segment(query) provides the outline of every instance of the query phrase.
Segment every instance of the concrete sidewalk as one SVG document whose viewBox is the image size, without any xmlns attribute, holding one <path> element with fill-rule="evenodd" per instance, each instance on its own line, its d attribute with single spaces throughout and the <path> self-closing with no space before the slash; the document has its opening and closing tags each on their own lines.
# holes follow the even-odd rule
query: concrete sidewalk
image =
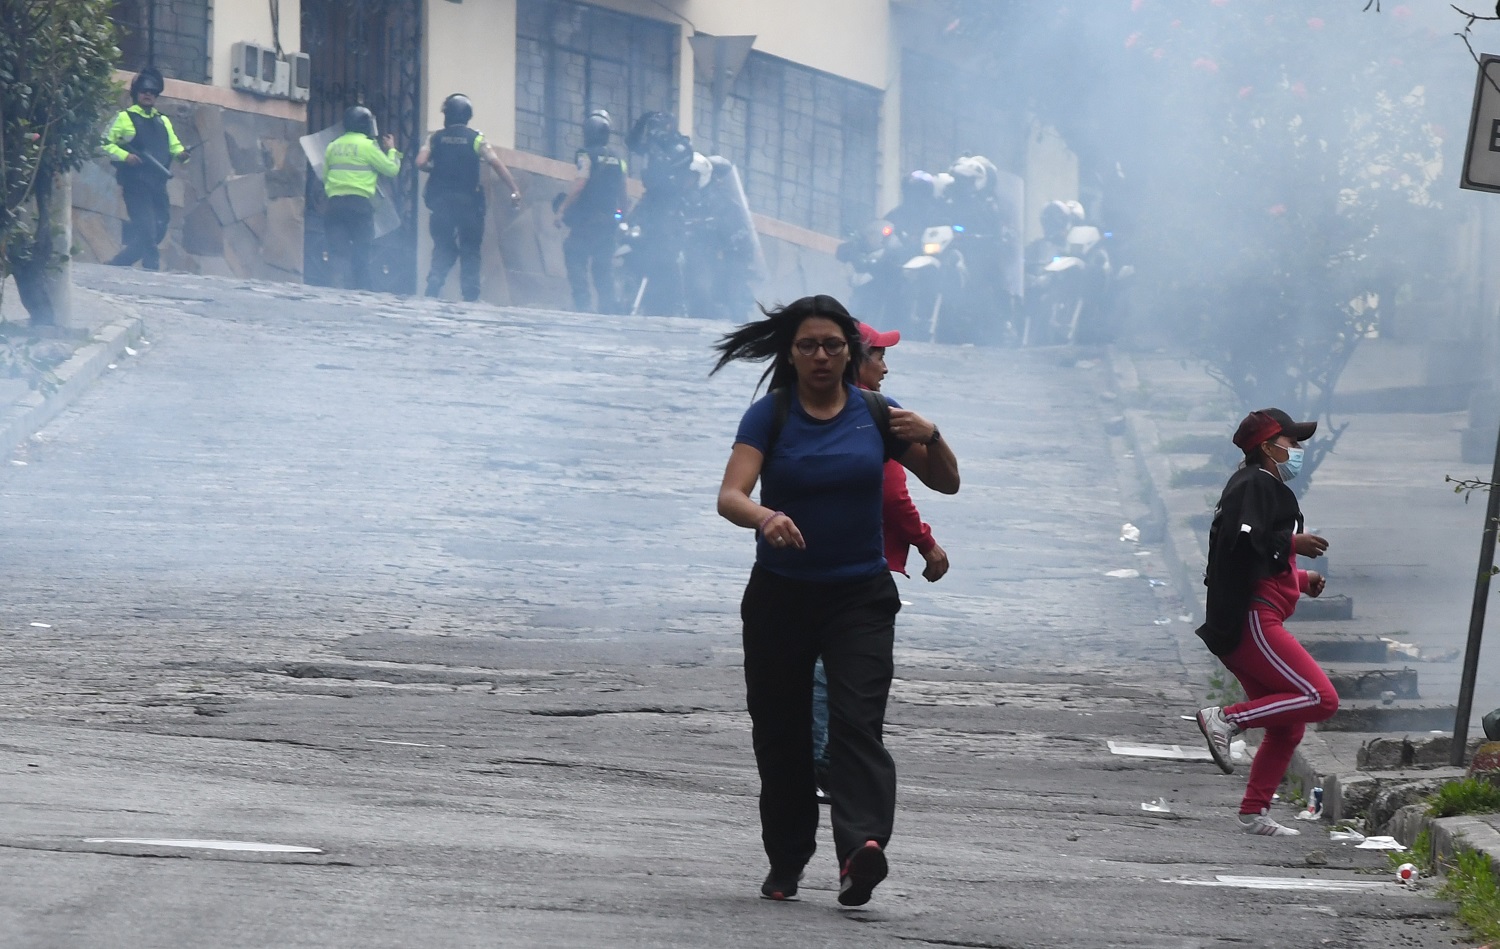
<svg viewBox="0 0 1500 949">
<path fill-rule="evenodd" d="M 1370 412 L 1340 415 L 1337 447 L 1313 473 L 1301 499 L 1308 529 L 1330 539 L 1328 556 L 1303 566 L 1325 573 L 1329 583 L 1322 602 L 1304 598 L 1291 630 L 1306 642 L 1344 644 L 1351 654 L 1380 655 L 1393 676 L 1410 685 L 1415 696 L 1386 701 L 1343 697 L 1340 716 L 1386 716 L 1393 725 L 1378 732 L 1344 730 L 1339 718 L 1305 737 L 1288 778 L 1299 789 L 1323 787 L 1325 820 L 1371 816 L 1370 833 L 1397 833 L 1408 844 L 1429 824 L 1440 850 L 1451 850 L 1459 834 L 1467 847 L 1486 851 L 1500 876 L 1500 815 L 1432 821 L 1410 802 L 1464 770 L 1446 768 L 1446 753 L 1428 756 L 1432 764 L 1393 767 L 1371 751 L 1409 739 L 1420 745 L 1439 730 L 1451 736 L 1486 499 L 1457 496 L 1444 477 L 1488 479 L 1488 467 L 1462 463 L 1460 449 L 1467 413 Z M 1110 352 L 1110 363 L 1123 419 L 1124 445 L 1140 479 L 1142 542 L 1159 548 L 1176 590 L 1192 611 L 1192 621 L 1175 624 L 1185 655 L 1197 652 L 1208 666 L 1216 665 L 1192 631 L 1203 617 L 1208 527 L 1217 497 L 1239 454 L 1229 439 L 1243 411 L 1201 365 L 1162 353 Z M 1500 644 L 1491 642 L 1481 659 L 1469 735 L 1471 745 L 1485 738 L 1478 719 L 1500 704 Z M 1341 390 L 1378 392 L 1383 380 L 1378 340 L 1346 371 Z M 1382 399 L 1361 398 L 1345 404 L 1381 406 Z"/>
</svg>

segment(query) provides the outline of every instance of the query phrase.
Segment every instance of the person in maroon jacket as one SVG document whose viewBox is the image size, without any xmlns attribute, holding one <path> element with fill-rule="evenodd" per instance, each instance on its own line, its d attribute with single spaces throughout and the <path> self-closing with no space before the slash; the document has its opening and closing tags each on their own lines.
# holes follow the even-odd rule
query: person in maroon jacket
<svg viewBox="0 0 1500 949">
<path fill-rule="evenodd" d="M 1314 434 L 1317 422 L 1295 422 L 1281 409 L 1269 408 L 1250 413 L 1241 422 L 1232 440 L 1245 453 L 1245 461 L 1227 482 L 1214 513 L 1205 581 L 1208 588 L 1206 622 L 1195 632 L 1243 686 L 1247 701 L 1226 706 L 1200 709 L 1197 720 L 1214 761 L 1226 775 L 1235 771 L 1230 746 L 1236 735 L 1248 728 L 1264 728 L 1264 737 L 1253 760 L 1239 812 L 1240 826 L 1245 833 L 1272 836 L 1297 835 L 1299 831 L 1279 824 L 1268 815 L 1270 802 L 1309 723 L 1324 721 L 1338 711 L 1339 699 L 1326 674 L 1284 625 L 1303 593 L 1317 598 L 1326 587 L 1322 575 L 1297 566 L 1297 556 L 1317 558 L 1329 547 L 1325 538 L 1305 532 L 1297 497 L 1285 483 L 1299 475 L 1302 463 L 1302 443 Z"/>
<path fill-rule="evenodd" d="M 905 470 L 898 461 L 894 465 L 889 461 L 885 464 L 882 514 L 886 557 L 889 569 L 909 577 L 906 567 L 910 547 L 914 546 L 927 563 L 922 576 L 930 582 L 938 581 L 950 569 L 947 554 L 934 539 L 929 525 L 924 523 L 909 495 Z M 864 388 L 880 392 L 882 381 L 889 371 L 885 361 L 885 350 L 900 341 L 900 331 L 879 332 L 861 321 L 859 328 L 866 350 L 866 358 L 859 368 L 858 383 Z"/>
<path fill-rule="evenodd" d="M 927 563 L 921 575 L 931 583 L 941 579 L 949 569 L 948 555 L 933 537 L 930 526 L 923 521 L 909 494 L 905 469 L 900 462 L 893 459 L 886 462 L 883 471 L 882 516 L 885 554 L 888 568 L 908 577 L 907 562 L 910 548 L 914 546 Z M 819 802 L 832 803 L 826 791 L 828 762 L 826 755 L 828 727 L 827 689 L 823 667 L 820 660 L 814 668 L 813 747 Z M 889 371 L 884 358 L 885 350 L 900 341 L 900 331 L 879 332 L 861 321 L 858 326 L 865 349 L 865 357 L 858 370 L 857 381 L 862 388 L 879 391 L 883 380 Z"/>
</svg>

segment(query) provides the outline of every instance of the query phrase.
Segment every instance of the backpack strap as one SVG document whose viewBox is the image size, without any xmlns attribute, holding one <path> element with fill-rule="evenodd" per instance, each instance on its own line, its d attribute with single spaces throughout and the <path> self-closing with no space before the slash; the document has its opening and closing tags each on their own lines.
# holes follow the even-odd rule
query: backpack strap
<svg viewBox="0 0 1500 949">
<path fill-rule="evenodd" d="M 897 451 L 893 450 L 898 446 L 903 446 L 907 443 L 892 434 L 890 426 L 891 420 L 891 404 L 880 392 L 860 387 L 856 387 L 866 403 L 867 408 L 881 435 L 884 451 L 885 461 L 897 457 Z"/>
<path fill-rule="evenodd" d="M 770 391 L 773 398 L 773 419 L 764 458 L 769 458 L 789 417 L 791 407 L 792 391 L 790 386 L 781 386 Z"/>
<path fill-rule="evenodd" d="M 890 426 L 891 420 L 891 404 L 881 393 L 860 387 L 856 387 L 881 435 L 885 460 L 896 457 L 906 443 L 892 434 Z M 789 417 L 791 409 L 792 391 L 790 385 L 772 389 L 773 405 L 773 419 L 764 458 L 769 458 Z"/>
</svg>

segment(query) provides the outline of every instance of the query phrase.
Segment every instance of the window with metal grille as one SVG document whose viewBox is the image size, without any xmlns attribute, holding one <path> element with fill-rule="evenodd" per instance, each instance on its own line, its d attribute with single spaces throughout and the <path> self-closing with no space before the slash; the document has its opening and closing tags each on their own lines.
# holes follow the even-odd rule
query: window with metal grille
<svg viewBox="0 0 1500 949">
<path fill-rule="evenodd" d="M 111 16 L 118 30 L 118 44 L 122 52 L 121 67 L 132 72 L 153 64 L 167 77 L 200 83 L 210 81 L 210 33 L 212 0 L 115 0 Z"/>
<path fill-rule="evenodd" d="M 564 0 L 523 0 L 518 4 L 516 101 L 517 105 L 516 142 L 519 149 L 571 162 L 582 145 L 582 122 L 590 110 L 609 110 L 618 136 L 622 137 L 636 117 L 649 110 L 675 113 L 678 28 L 672 24 Z"/>
<path fill-rule="evenodd" d="M 1019 172 L 1024 152 L 1024 122 L 1018 106 L 1002 107 L 1002 96 L 984 79 L 953 64 L 908 49 L 903 51 L 901 81 L 901 170 L 902 174 L 921 169 L 933 174 L 946 170 L 955 159 L 965 154 L 983 154 L 1003 170 Z"/>
<path fill-rule="evenodd" d="M 699 81 L 695 88 L 695 145 L 699 151 L 723 154 L 738 166 L 752 211 L 828 234 L 839 235 L 854 230 L 874 218 L 878 186 L 878 134 L 881 93 L 873 88 L 753 51 L 731 88 L 716 126 L 710 83 Z"/>
</svg>

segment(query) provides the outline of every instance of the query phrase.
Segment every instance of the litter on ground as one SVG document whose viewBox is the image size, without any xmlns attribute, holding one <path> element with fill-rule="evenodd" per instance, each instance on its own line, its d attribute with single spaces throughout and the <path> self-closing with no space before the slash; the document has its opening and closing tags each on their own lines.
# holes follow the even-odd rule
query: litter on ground
<svg viewBox="0 0 1500 949">
<path fill-rule="evenodd" d="M 1404 850 L 1408 849 L 1392 836 L 1369 836 L 1357 845 L 1357 849 L 1388 850 Z"/>
<path fill-rule="evenodd" d="M 1211 754 L 1204 748 L 1195 747 L 1187 748 L 1177 744 L 1160 744 L 1119 742 L 1109 739 L 1107 746 L 1112 754 L 1123 756 L 1159 759 L 1204 761 L 1211 760 Z"/>
<path fill-rule="evenodd" d="M 1193 886 L 1228 887 L 1267 890 L 1311 890 L 1334 891 L 1391 890 L 1395 883 L 1316 878 L 1295 878 L 1218 875 L 1212 880 L 1162 880 L 1167 882 Z"/>
</svg>

